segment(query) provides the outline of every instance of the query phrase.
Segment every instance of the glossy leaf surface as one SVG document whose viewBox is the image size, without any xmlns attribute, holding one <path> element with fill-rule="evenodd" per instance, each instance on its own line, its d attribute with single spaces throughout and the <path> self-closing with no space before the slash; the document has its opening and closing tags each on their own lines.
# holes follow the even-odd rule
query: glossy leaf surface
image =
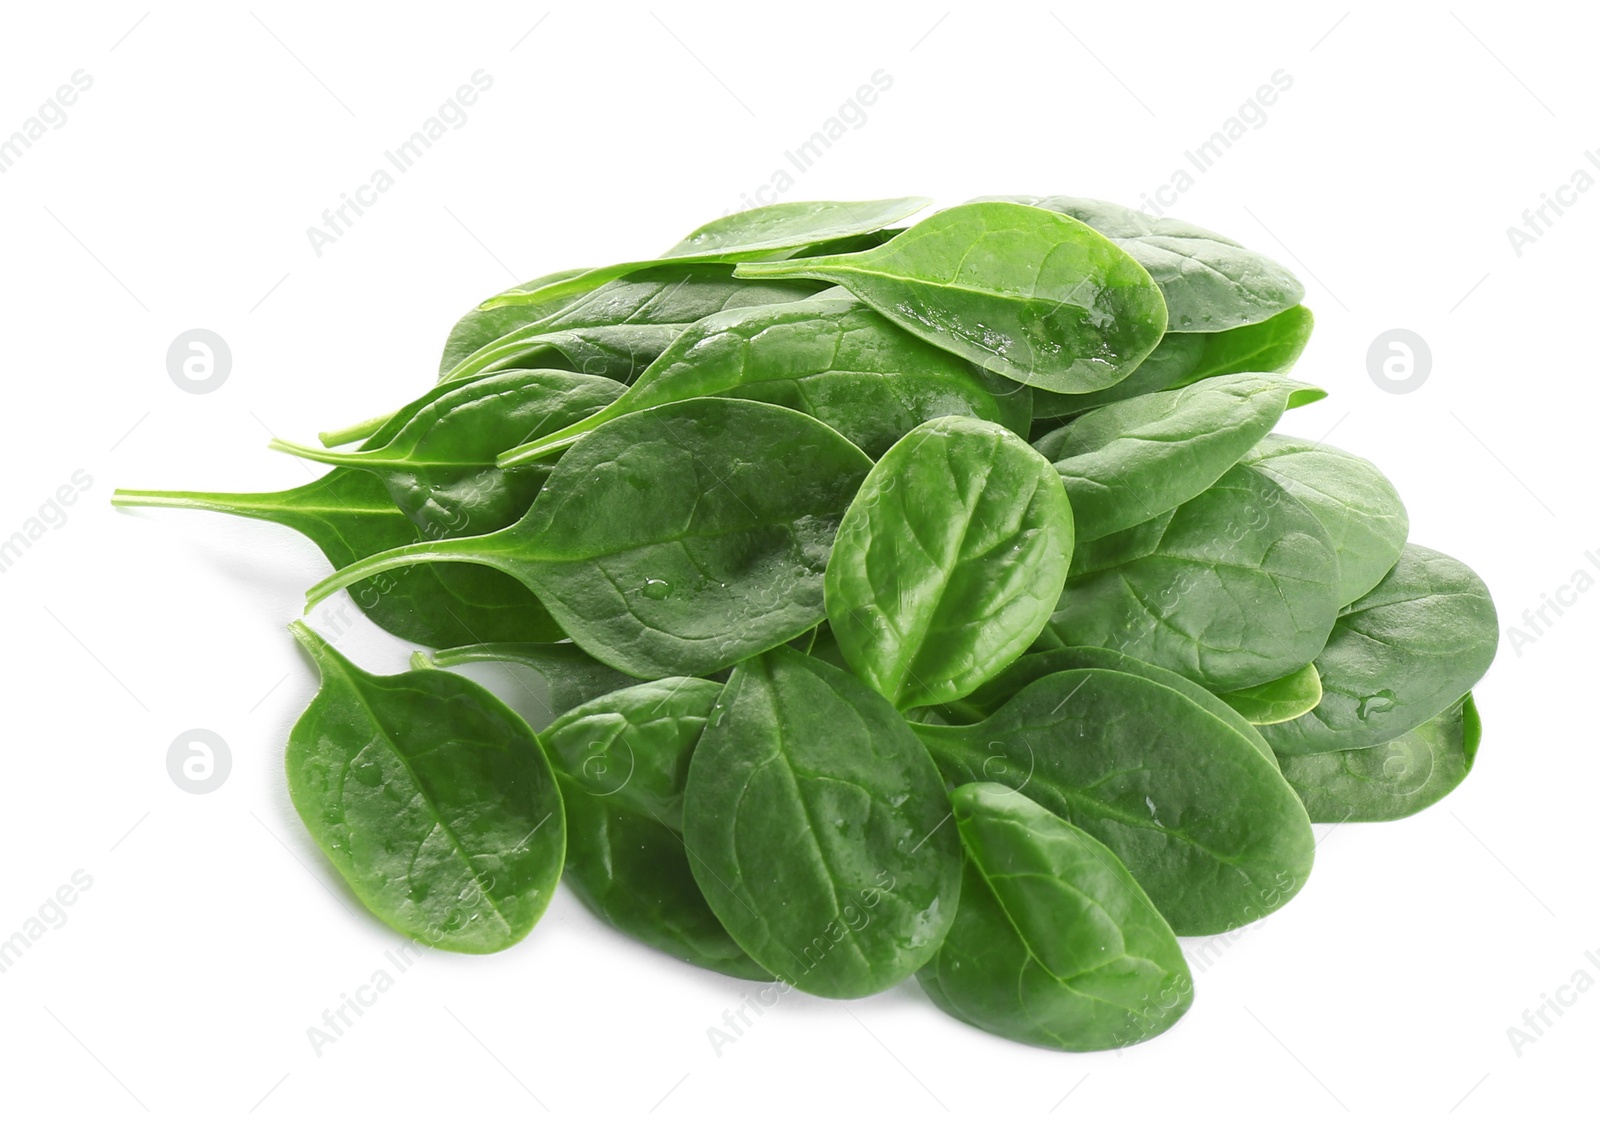
<svg viewBox="0 0 1600 1124">
<path fill-rule="evenodd" d="M 899 708 L 947 703 L 968 693 L 1024 652 L 1048 622 L 1062 591 L 1073 546 L 1073 514 L 1055 469 L 1014 434 L 992 423 L 953 417 L 923 423 L 895 444 L 871 471 L 844 517 L 826 572 L 826 605 L 831 629 L 852 669 Z"/>
<path fill-rule="evenodd" d="M 950 796 L 965 855 L 961 900 L 953 927 L 935 959 L 917 974 L 926 993 L 947 1013 L 989 1032 L 1032 1045 L 1071 1051 L 1115 1049 L 1143 1041 L 1168 1029 L 1187 1011 L 1193 998 L 1194 982 L 1172 930 L 1122 863 L 1104 845 L 1021 794 L 998 784 L 980 783 L 959 786 Z"/>
<path fill-rule="evenodd" d="M 1175 218 L 1154 217 L 1137 210 L 1105 201 L 1065 196 L 1006 197 L 1078 219 L 1113 240 L 1144 267 L 1159 286 L 1168 309 L 1170 331 L 1214 332 L 1259 322 L 1300 303 L 1305 289 L 1290 271 L 1269 258 L 1213 232 Z"/>
<path fill-rule="evenodd" d="M 1221 700 L 1255 726 L 1271 725 L 1291 720 L 1309 712 L 1320 702 L 1322 695 L 1321 681 L 1314 663 L 1278 679 L 1223 694 Z"/>
<path fill-rule="evenodd" d="M 922 421 L 948 415 L 969 415 L 1025 432 L 1030 419 L 1030 390 L 976 370 L 963 360 L 902 331 L 874 311 L 853 300 L 813 300 L 712 315 L 688 329 L 613 405 L 561 431 L 507 452 L 501 463 L 517 465 L 550 455 L 613 418 L 656 405 L 714 394 L 769 402 L 815 416 L 875 458 Z"/>
<path fill-rule="evenodd" d="M 1310 510 L 1329 532 L 1340 566 L 1339 596 L 1341 605 L 1349 605 L 1378 584 L 1400 558 L 1409 532 L 1409 517 L 1402 500 L 1389 480 L 1369 461 L 1323 443 L 1269 433 L 1242 461 L 1269 476 Z"/>
<path fill-rule="evenodd" d="M 951 785 L 993 780 L 1021 792 L 1105 844 L 1124 863 L 1179 935 L 1218 933 L 1254 921 L 1282 905 L 1302 887 L 1312 865 L 1313 839 L 1307 814 L 1270 757 L 1228 723 L 1178 690 L 1127 672 L 1090 668 L 1049 674 L 1029 684 L 987 718 L 970 726 L 915 726 Z"/>
<path fill-rule="evenodd" d="M 1316 708 L 1298 719 L 1262 729 L 1265 737 L 1279 755 L 1313 754 L 1372 746 L 1396 739 L 1445 709 L 1474 686 L 1489 668 L 1498 644 L 1498 619 L 1488 591 L 1476 573 L 1449 555 L 1410 543 L 1392 570 L 1379 584 L 1340 615 L 1323 652 L 1315 658 L 1324 693 Z"/>
<path fill-rule="evenodd" d="M 654 266 L 673 263 L 726 262 L 780 256 L 826 240 L 869 234 L 909 217 L 929 205 L 926 198 L 912 197 L 858 202 L 783 202 L 728 215 L 701 226 L 656 259 L 623 263 L 595 269 L 527 291 L 502 293 L 484 302 L 484 309 L 513 305 L 541 303 L 598 288 L 601 284 Z"/>
<path fill-rule="evenodd" d="M 705 674 L 798 635 L 823 620 L 822 576 L 839 521 L 871 463 L 866 456 L 828 427 L 800 413 L 760 403 L 704 397 L 623 416 L 589 435 L 564 455 L 526 517 L 508 529 L 485 536 L 393 550 L 342 571 L 309 591 L 312 603 L 351 582 L 418 561 L 471 561 L 506 571 L 530 587 L 578 644 L 602 662 L 640 678 Z"/>
<path fill-rule="evenodd" d="M 1281 758 L 1282 773 L 1298 793 L 1313 821 L 1330 823 L 1387 821 L 1408 817 L 1432 805 L 1454 790 L 1472 769 L 1481 737 L 1481 723 L 1470 693 L 1438 715 L 1391 742 L 1367 748 Z"/>
<path fill-rule="evenodd" d="M 564 864 L 565 832 L 562 805 L 554 776 L 532 732 L 518 716 L 483 688 L 450 673 L 425 669 L 382 678 L 361 671 L 298 621 L 291 629 L 316 662 L 322 677 L 321 690 L 291 732 L 286 762 L 291 799 L 310 833 L 357 896 L 382 920 L 407 936 L 454 951 L 485 953 L 507 948 L 527 935 L 548 905 Z"/>
<path fill-rule="evenodd" d="M 738 665 L 691 762 L 684 806 L 685 841 L 697 880 L 718 917 L 754 960 L 805 992 L 841 998 L 873 994 L 907 978 L 933 956 L 954 918 L 960 878 L 959 846 L 938 770 L 902 718 L 887 702 L 847 674 L 784 646 Z"/>
<path fill-rule="evenodd" d="M 903 328 L 990 371 L 1031 386 L 1057 392 L 1087 392 L 1110 386 L 1128 375 L 1158 343 L 1167 323 L 1160 292 L 1142 267 L 1112 243 L 1075 219 L 1012 203 L 968 204 L 936 213 L 884 245 L 858 254 L 739 265 L 737 277 L 809 277 L 842 285 Z"/>
<path fill-rule="evenodd" d="M 1041 640 L 1058 645 L 1111 648 L 1175 671 L 1214 691 L 1236 690 L 1272 680 L 1301 668 L 1321 653 L 1338 616 L 1338 566 L 1328 534 L 1310 512 L 1264 475 L 1246 467 L 1234 467 L 1204 493 L 1165 516 L 1092 543 L 1079 543 L 1060 605 Z"/>
<path fill-rule="evenodd" d="M 1274 375 L 1240 374 L 1214 378 L 1180 389 L 1149 394 L 1092 410 L 1035 443 L 1035 447 L 1058 468 L 1070 497 L 1080 536 L 1087 541 L 1100 538 L 1142 523 L 1193 499 L 1215 483 L 1265 436 L 1289 407 L 1319 400 L 1325 392 Z"/>
</svg>

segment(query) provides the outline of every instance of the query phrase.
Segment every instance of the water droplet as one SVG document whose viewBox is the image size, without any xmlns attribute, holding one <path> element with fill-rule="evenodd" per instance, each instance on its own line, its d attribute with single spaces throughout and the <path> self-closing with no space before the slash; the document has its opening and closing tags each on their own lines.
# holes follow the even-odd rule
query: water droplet
<svg viewBox="0 0 1600 1124">
<path fill-rule="evenodd" d="M 1359 719 L 1364 720 L 1375 714 L 1380 714 L 1390 710 L 1397 704 L 1393 690 L 1384 689 L 1363 698 L 1359 701 L 1357 711 Z"/>
<path fill-rule="evenodd" d="M 660 579 L 647 579 L 642 591 L 645 597 L 655 600 L 663 600 L 671 594 L 673 588 L 670 582 Z"/>
</svg>

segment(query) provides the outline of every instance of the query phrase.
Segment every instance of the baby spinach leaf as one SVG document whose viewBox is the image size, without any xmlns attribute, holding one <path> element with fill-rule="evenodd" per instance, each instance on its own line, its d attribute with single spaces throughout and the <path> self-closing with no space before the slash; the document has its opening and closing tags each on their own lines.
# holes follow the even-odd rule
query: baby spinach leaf
<svg viewBox="0 0 1600 1124">
<path fill-rule="evenodd" d="M 1323 687 L 1323 697 L 1314 710 L 1293 721 L 1263 728 L 1263 734 L 1278 754 L 1289 756 L 1361 748 L 1393 741 L 1442 711 L 1476 684 L 1491 664 L 1498 642 L 1497 616 L 1490 596 L 1479 575 L 1449 555 L 1409 543 L 1394 567 L 1375 588 L 1343 611 L 1316 663 Z"/>
<path fill-rule="evenodd" d="M 725 216 L 699 227 L 656 259 L 621 263 L 595 269 L 527 291 L 501 293 L 480 306 L 486 309 L 513 305 L 543 303 L 569 294 L 587 292 L 606 282 L 657 265 L 672 263 L 731 262 L 779 256 L 827 240 L 871 233 L 905 219 L 926 207 L 930 199 L 910 197 L 860 202 L 782 202 Z"/>
<path fill-rule="evenodd" d="M 1249 372 L 1287 372 L 1294 366 L 1309 341 L 1314 325 L 1314 315 L 1305 306 L 1297 305 L 1260 322 L 1222 331 L 1196 334 L 1204 346 L 1192 369 L 1168 389 L 1220 375 Z"/>
<path fill-rule="evenodd" d="M 1285 373 L 1294 366 L 1310 337 L 1314 319 L 1307 308 L 1297 306 L 1260 323 L 1213 333 L 1168 332 L 1150 355 L 1124 380 L 1104 390 L 1083 394 L 1057 394 L 1041 391 L 1034 394 L 1034 413 L 1037 418 L 1056 418 L 1080 414 L 1093 408 L 1163 390 L 1172 390 L 1220 375 L 1248 373 Z"/>
<path fill-rule="evenodd" d="M 1207 490 L 1267 434 L 1286 409 L 1326 397 L 1323 391 L 1273 375 L 1241 374 L 1213 378 L 1186 388 L 1149 394 L 1102 407 L 1081 416 L 1035 443 L 1035 447 L 1057 466 L 1071 500 L 1079 534 L 1086 540 L 1098 539 L 1139 524 L 1175 508 Z"/>
<path fill-rule="evenodd" d="M 1081 542 L 1057 612 L 1040 639 L 1046 644 L 1108 647 L 1180 673 L 1214 691 L 1236 690 L 1278 678 L 1310 663 L 1324 647 L 1339 613 L 1337 561 L 1327 532 L 1306 508 L 1265 475 L 1243 466 L 1230 469 L 1214 486 L 1166 515 L 1087 545 Z"/>
<path fill-rule="evenodd" d="M 1454 790 L 1472 769 L 1481 737 L 1481 723 L 1470 692 L 1437 716 L 1391 742 L 1366 748 L 1280 758 L 1283 774 L 1298 793 L 1313 821 L 1330 823 L 1387 821 L 1403 818 L 1427 808 Z"/>
<path fill-rule="evenodd" d="M 1107 845 L 1124 863 L 1179 935 L 1202 935 L 1223 931 L 1256 920 L 1282 905 L 1302 887 L 1312 865 L 1313 839 L 1307 814 L 1270 757 L 1228 723 L 1178 690 L 1123 671 L 1088 668 L 1051 673 L 1029 684 L 982 722 L 964 726 L 915 725 L 951 785 L 993 780 L 1021 792 Z"/>
<path fill-rule="evenodd" d="M 844 517 L 826 572 L 826 604 L 830 627 L 853 671 L 901 709 L 947 702 L 967 694 L 1026 650 L 1046 625 L 1061 593 L 1073 545 L 1073 513 L 1054 468 L 1017 436 L 992 423 L 951 416 L 921 424 L 895 444 L 869 474 Z"/>
<path fill-rule="evenodd" d="M 1104 201 L 1063 196 L 1004 197 L 1081 220 L 1116 243 L 1144 267 L 1159 286 L 1167 307 L 1171 331 L 1212 332 L 1257 323 L 1300 303 L 1305 290 L 1291 272 L 1269 258 L 1210 231 L 1178 219 L 1154 217 L 1140 211 Z"/>
<path fill-rule="evenodd" d="M 637 678 L 705 674 L 798 635 L 823 620 L 823 572 L 839 521 L 872 462 L 836 432 L 803 414 L 762 403 L 700 397 L 620 417 L 586 437 L 561 459 L 527 516 L 509 528 L 483 536 L 391 550 L 348 567 L 312 588 L 308 596 L 312 604 L 345 585 L 414 562 L 472 562 L 506 571 L 535 591 L 554 617 L 587 653 Z"/>
<path fill-rule="evenodd" d="M 741 979 L 770 980 L 773 976 L 746 955 L 715 916 L 694 878 L 681 836 L 651 817 L 637 813 L 605 797 L 589 794 L 579 782 L 560 780 L 567 817 L 567 854 L 564 881 L 587 907 L 614 928 L 650 946 L 689 963 Z"/>
<path fill-rule="evenodd" d="M 301 622 L 290 628 L 318 665 L 323 687 L 291 732 L 286 761 L 291 799 L 310 833 L 349 886 L 374 914 L 403 934 L 441 948 L 478 953 L 498 951 L 521 941 L 545 911 L 561 873 L 565 848 L 564 812 L 554 776 L 527 724 L 488 691 L 458 676 L 431 669 L 378 678 L 355 667 Z"/>
<path fill-rule="evenodd" d="M 1059 1050 L 1084 1051 L 1118 1048 L 1149 1039 L 1169 1028 L 1189 1009 L 1194 982 L 1172 930 L 1126 868 L 1106 846 L 1019 793 L 998 784 L 984 783 L 959 786 L 950 796 L 966 856 L 960 902 L 953 926 L 937 956 L 917 973 L 919 981 L 938 1007 L 960 1020 L 1012 1040 Z"/>
<path fill-rule="evenodd" d="M 717 916 L 750 956 L 774 974 L 811 994 L 847 998 L 877 993 L 908 977 L 932 957 L 954 918 L 960 875 L 959 845 L 938 771 L 903 719 L 887 702 L 846 673 L 782 645 L 737 666 L 691 760 L 684 800 L 684 838 L 696 879 Z"/>
<path fill-rule="evenodd" d="M 1272 750 L 1255 726 L 1216 696 L 1183 676 L 1116 651 L 1091 647 L 1064 647 L 1036 651 L 1022 657 L 977 691 L 947 708 L 933 708 L 945 711 L 946 725 L 966 725 L 981 721 L 1032 683 L 1065 670 L 1099 669 L 1120 672 L 1147 679 L 1181 694 L 1235 731 L 1269 760 L 1275 760 Z"/>
<path fill-rule="evenodd" d="M 681 836 L 683 793 L 691 756 L 723 685 L 687 677 L 633 685 L 584 703 L 557 718 L 539 737 L 562 782 L 569 837 L 566 879 L 586 905 L 614 927 L 665 952 L 707 968 L 748 979 L 772 978 L 742 952 L 715 916 L 694 879 Z"/>
<path fill-rule="evenodd" d="M 527 511 L 549 471 L 547 466 L 501 470 L 494 461 L 502 449 L 592 414 L 615 400 L 624 388 L 614 380 L 556 370 L 513 370 L 452 384 L 444 394 L 430 394 L 422 408 L 401 410 L 406 419 L 386 441 L 350 453 L 293 444 L 274 438 L 270 447 L 324 463 L 345 465 L 374 473 L 384 482 L 394 503 L 421 528 L 437 537 L 489 532 L 507 526 Z"/>
<path fill-rule="evenodd" d="M 1314 663 L 1269 682 L 1225 693 L 1219 698 L 1253 725 L 1270 725 L 1291 720 L 1309 712 L 1320 702 L 1322 695 L 1321 681 Z"/>
<path fill-rule="evenodd" d="M 902 331 L 875 312 L 853 300 L 814 300 L 710 315 L 687 330 L 613 405 L 560 431 L 510 450 L 501 459 L 502 465 L 522 464 L 553 454 L 611 419 L 664 403 L 714 395 L 765 401 L 813 415 L 875 458 L 917 424 L 938 416 L 968 414 L 1025 432 L 1031 418 L 1029 389 L 976 370 L 963 360 Z"/>
<path fill-rule="evenodd" d="M 351 583 L 350 595 L 362 612 L 380 627 L 412 643 L 442 647 L 518 639 L 554 641 L 566 635 L 531 591 L 506 574 L 480 567 L 449 563 L 416 565 Z M 291 528 L 313 541 L 336 570 L 418 541 L 418 527 L 396 507 L 379 478 L 352 468 L 340 467 L 311 483 L 277 493 L 222 493 L 117 489 L 110 502 L 119 507 L 159 507 L 204 510 L 266 521 Z"/>
<path fill-rule="evenodd" d="M 1409 516 L 1392 483 L 1369 461 L 1322 443 L 1270 433 L 1242 461 L 1272 478 L 1313 513 L 1329 533 L 1339 560 L 1340 578 L 1338 588 L 1341 605 L 1349 605 L 1373 588 L 1399 560 L 1409 531 Z"/>
<path fill-rule="evenodd" d="M 582 704 L 560 716 L 539 735 L 555 768 L 591 793 L 661 821 L 675 832 L 682 829 L 683 790 L 691 756 L 724 685 L 688 677 L 672 677 L 628 687 Z"/>
<path fill-rule="evenodd" d="M 544 304 L 522 305 L 487 310 L 475 307 L 459 318 L 446 339 L 438 369 L 441 379 L 463 359 L 478 349 L 518 329 L 552 315 L 571 304 L 577 296 L 565 296 Z M 529 291 L 582 274 L 586 269 L 569 269 L 551 273 L 514 287 L 506 292 Z"/>
<path fill-rule="evenodd" d="M 492 661 L 529 669 L 537 675 L 543 690 L 548 717 L 533 725 L 540 730 L 558 716 L 586 702 L 617 690 L 638 684 L 639 680 L 600 663 L 569 641 L 553 643 L 484 643 L 449 648 L 435 652 L 431 660 L 437 667 L 448 668 L 471 662 Z"/>
<path fill-rule="evenodd" d="M 857 254 L 738 265 L 735 276 L 755 278 L 806 277 L 841 284 L 908 331 L 1002 376 L 1045 390 L 1076 393 L 1101 389 L 1124 379 L 1158 343 L 1167 323 L 1160 292 L 1142 267 L 1112 243 L 1075 219 L 1004 202 L 964 205 L 936 213 L 884 245 Z"/>
<path fill-rule="evenodd" d="M 441 381 L 451 381 L 486 370 L 529 365 L 528 360 L 551 346 L 550 339 L 562 339 L 574 332 L 631 328 L 660 330 L 637 338 L 649 342 L 635 352 L 650 361 L 692 324 L 707 316 L 732 309 L 798 301 L 824 288 L 819 282 L 801 281 L 748 282 L 734 279 L 730 265 L 662 266 L 612 281 L 543 318 L 520 327 L 484 344 L 441 376 Z M 630 381 L 637 370 L 629 370 L 621 381 Z"/>
</svg>

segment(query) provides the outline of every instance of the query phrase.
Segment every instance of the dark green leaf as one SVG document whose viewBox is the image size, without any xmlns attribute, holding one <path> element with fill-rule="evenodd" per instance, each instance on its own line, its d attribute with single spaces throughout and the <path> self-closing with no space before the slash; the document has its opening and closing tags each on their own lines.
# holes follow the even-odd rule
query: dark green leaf
<svg viewBox="0 0 1600 1124">
<path fill-rule="evenodd" d="M 1372 589 L 1399 560 L 1409 532 L 1409 516 L 1392 483 L 1369 461 L 1322 443 L 1270 433 L 1242 461 L 1271 477 L 1312 512 L 1329 532 L 1340 566 L 1339 599 L 1347 606 Z"/>
<path fill-rule="evenodd" d="M 547 643 L 502 643 L 468 645 L 440 650 L 434 654 L 431 663 L 446 668 L 466 663 L 491 661 L 529 669 L 538 677 L 546 717 L 533 725 L 540 730 L 558 716 L 593 699 L 641 681 L 599 662 L 571 642 Z"/>
<path fill-rule="evenodd" d="M 1481 723 L 1470 693 L 1438 715 L 1392 742 L 1361 749 L 1283 757 L 1280 762 L 1285 779 L 1295 788 L 1313 821 L 1330 823 L 1387 821 L 1403 818 L 1427 808 L 1454 790 L 1471 770 L 1481 738 Z"/>
<path fill-rule="evenodd" d="M 965 726 L 915 726 L 952 786 L 991 779 L 1019 791 L 1101 841 L 1119 857 L 1179 935 L 1218 933 L 1254 921 L 1286 903 L 1303 885 L 1312 865 L 1313 839 L 1305 811 L 1269 756 L 1231 725 L 1181 691 L 1123 671 L 1089 668 L 1052 673 L 1032 682 L 982 722 Z"/>
<path fill-rule="evenodd" d="M 1001 785 L 984 783 L 957 787 L 951 798 L 966 857 L 960 903 L 953 927 L 935 958 L 917 976 L 934 1003 L 953 1016 L 991 1033 L 1029 1044 L 1070 1051 L 1110 1050 L 1143 1041 L 1168 1029 L 1190 1008 L 1194 983 L 1174 934 L 1128 870 L 1107 847 L 1024 796 Z"/>
<path fill-rule="evenodd" d="M 855 254 L 797 260 L 740 264 L 736 277 L 808 277 L 840 284 L 912 333 L 1007 378 L 1045 390 L 1078 393 L 1101 389 L 1124 379 L 1155 347 L 1167 325 L 1160 292 L 1142 267 L 1115 245 L 1076 220 L 1008 202 L 964 205 L 937 213 L 880 247 Z"/>
<path fill-rule="evenodd" d="M 828 240 L 872 233 L 900 221 L 928 206 L 928 199 L 912 197 L 860 202 L 785 202 L 735 213 L 704 224 L 656 259 L 621 263 L 596 269 L 528 291 L 502 293 L 484 303 L 483 308 L 540 303 L 598 288 L 601 284 L 657 265 L 679 263 L 723 263 L 779 256 Z"/>
<path fill-rule="evenodd" d="M 847 674 L 786 647 L 779 647 L 738 665 L 691 762 L 684 806 L 685 840 L 696 878 L 722 924 L 758 963 L 805 992 L 843 998 L 873 994 L 908 977 L 932 957 L 953 920 L 959 888 L 959 846 L 938 772 L 902 718 L 889 704 Z"/>
<path fill-rule="evenodd" d="M 1286 409 L 1325 397 L 1323 391 L 1273 375 L 1240 374 L 1213 378 L 1182 389 L 1154 393 L 1105 406 L 1085 414 L 1036 442 L 1035 447 L 1057 466 L 1071 500 L 1079 535 L 1088 542 L 1147 521 L 1201 494 L 1225 474 L 1271 430 Z"/>
<path fill-rule="evenodd" d="M 556 641 L 565 635 L 532 592 L 510 576 L 484 567 L 444 563 L 416 565 L 363 579 L 349 586 L 351 598 L 376 625 L 412 643 L 440 647 L 512 640 Z M 118 490 L 111 499 L 114 505 L 185 508 L 219 512 L 276 523 L 294 529 L 313 541 L 337 570 L 393 549 L 419 542 L 418 527 L 396 507 L 380 479 L 368 473 L 342 466 L 311 483 L 277 493 L 218 493 Z"/>
<path fill-rule="evenodd" d="M 946 703 L 970 692 L 1025 651 L 1048 622 L 1061 593 L 1073 545 L 1073 514 L 1054 468 L 1014 434 L 992 423 L 952 416 L 924 423 L 902 438 L 870 472 L 844 518 L 826 573 L 826 603 L 831 630 L 852 669 L 899 708 Z"/>
<path fill-rule="evenodd" d="M 1259 322 L 1300 303 L 1305 289 L 1288 270 L 1269 258 L 1220 235 L 1178 219 L 1153 217 L 1143 212 L 1104 201 L 1063 196 L 1004 197 L 1078 219 L 1117 243 L 1146 269 L 1159 286 L 1167 307 L 1171 331 L 1214 332 Z"/>
<path fill-rule="evenodd" d="M 1322 699 L 1313 711 L 1293 721 L 1263 728 L 1263 734 L 1279 755 L 1315 754 L 1378 745 L 1398 738 L 1444 710 L 1477 683 L 1491 664 L 1498 642 L 1498 622 L 1493 602 L 1481 579 L 1469 567 L 1440 552 L 1409 543 L 1393 568 L 1375 588 L 1342 612 L 1316 665 L 1323 687 Z"/>
<path fill-rule="evenodd" d="M 610 407 L 566 429 L 505 453 L 503 465 L 527 463 L 562 449 L 611 419 L 664 403 L 715 395 L 766 401 L 813 415 L 875 458 L 918 423 L 945 415 L 971 415 L 1025 432 L 1030 419 L 1030 390 L 976 370 L 963 360 L 902 331 L 875 312 L 853 300 L 812 300 L 712 315 L 690 328 Z"/>
<path fill-rule="evenodd" d="M 823 620 L 823 573 L 837 525 L 872 462 L 836 432 L 803 414 L 767 404 L 702 397 L 617 418 L 567 451 L 527 515 L 510 528 L 489 535 L 392 550 L 344 570 L 310 590 L 311 603 L 352 582 L 419 561 L 474 562 L 504 570 L 535 590 L 552 615 L 589 654 L 638 678 L 705 674 L 798 635 Z"/>
<path fill-rule="evenodd" d="M 483 688 L 450 673 L 428 669 L 378 678 L 354 666 L 298 621 L 290 628 L 318 665 L 323 687 L 291 732 L 286 760 L 291 798 L 306 827 L 351 888 L 379 918 L 407 936 L 453 951 L 483 953 L 508 948 L 527 934 L 548 906 L 562 869 L 565 846 L 563 810 L 554 776 L 527 724 Z"/>
<path fill-rule="evenodd" d="M 1337 561 L 1327 532 L 1308 510 L 1264 474 L 1236 466 L 1203 494 L 1151 522 L 1091 543 L 1079 543 L 1060 605 L 1042 639 L 1047 643 L 1111 648 L 1180 673 L 1214 691 L 1236 690 L 1281 677 L 1310 663 L 1324 647 L 1339 612 Z"/>
</svg>

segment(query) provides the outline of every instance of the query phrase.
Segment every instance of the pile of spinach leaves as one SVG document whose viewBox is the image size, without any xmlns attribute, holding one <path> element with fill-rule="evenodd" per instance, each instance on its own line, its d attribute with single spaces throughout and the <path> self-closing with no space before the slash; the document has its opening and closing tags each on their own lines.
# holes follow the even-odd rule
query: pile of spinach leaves
<svg viewBox="0 0 1600 1124">
<path fill-rule="evenodd" d="M 901 228 L 928 200 L 779 204 L 712 221 L 655 258 L 547 275 L 489 298 L 450 330 L 436 383 L 397 410 L 280 450 L 336 466 L 312 485 L 273 494 L 118 491 L 115 504 L 208 509 L 282 523 L 312 538 L 338 570 L 311 590 L 312 602 L 346 589 L 376 624 L 432 651 L 395 677 L 365 673 L 300 621 L 291 626 L 323 678 L 287 747 L 288 790 L 311 835 L 370 911 L 401 932 L 444 949 L 483 953 L 510 947 L 536 924 L 561 879 L 602 919 L 639 941 L 705 969 L 833 997 L 864 997 L 915 976 L 938 1007 L 980 1029 L 1064 1051 L 1115 1048 L 1162 1033 L 1189 1009 L 1194 987 L 1179 941 L 1254 923 L 1298 894 L 1313 867 L 1312 821 L 1394 820 L 1430 806 L 1466 778 L 1481 734 L 1471 690 L 1491 664 L 1498 630 L 1488 590 L 1464 563 L 1408 540 L 1408 515 L 1392 484 L 1365 458 L 1273 431 L 1285 413 L 1324 395 L 1288 375 L 1313 327 L 1300 284 L 1283 266 L 1218 234 L 1098 201 L 1052 196 L 974 200 Z M 540 681 L 548 710 L 531 723 L 454 667 L 495 660 Z"/>
</svg>

